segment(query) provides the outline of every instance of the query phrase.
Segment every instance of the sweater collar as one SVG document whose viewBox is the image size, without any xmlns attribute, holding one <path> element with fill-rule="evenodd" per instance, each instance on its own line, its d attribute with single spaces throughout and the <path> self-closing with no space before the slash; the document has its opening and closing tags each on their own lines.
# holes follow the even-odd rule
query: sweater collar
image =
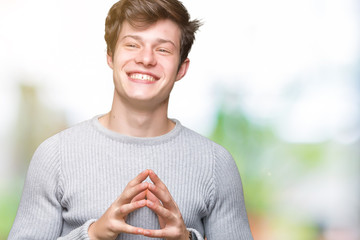
<svg viewBox="0 0 360 240">
<path fill-rule="evenodd" d="M 181 122 L 176 119 L 169 119 L 175 123 L 175 127 L 170 131 L 166 134 L 154 137 L 135 137 L 121 134 L 106 128 L 102 125 L 100 124 L 99 119 L 99 118 L 104 115 L 97 115 L 91 119 L 91 123 L 94 128 L 99 132 L 107 137 L 120 142 L 132 144 L 149 145 L 155 145 L 167 142 L 174 138 L 178 136 L 182 128 Z"/>
</svg>

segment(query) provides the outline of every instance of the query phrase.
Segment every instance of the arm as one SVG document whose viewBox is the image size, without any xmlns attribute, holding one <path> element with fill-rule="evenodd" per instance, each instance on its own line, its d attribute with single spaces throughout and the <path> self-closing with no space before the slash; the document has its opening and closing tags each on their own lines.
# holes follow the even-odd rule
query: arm
<svg viewBox="0 0 360 240">
<path fill-rule="evenodd" d="M 55 136 L 42 143 L 36 151 L 30 163 L 26 178 L 21 200 L 15 220 L 10 233 L 8 239 L 55 239 L 60 235 L 62 228 L 62 208 L 59 202 L 60 198 L 60 188 L 59 184 L 60 178 L 60 172 L 59 155 L 57 147 L 57 137 Z"/>
<path fill-rule="evenodd" d="M 59 136 L 56 135 L 42 143 L 36 151 L 31 161 L 28 171 L 23 191 L 22 198 L 18 210 L 16 218 L 8 238 L 9 240 L 18 239 L 82 239 L 90 240 L 89 236 L 95 239 L 95 237 L 110 239 L 114 239 L 118 234 L 107 231 L 110 223 L 115 222 L 120 231 L 136 234 L 141 234 L 141 229 L 125 224 L 126 213 L 133 211 L 146 205 L 144 200 L 129 204 L 131 199 L 137 194 L 147 188 L 147 183 L 140 184 L 148 175 L 146 170 L 128 184 L 128 186 L 121 195 L 99 220 L 90 219 L 81 226 L 75 229 L 65 236 L 60 237 L 63 229 L 63 224 L 61 200 L 63 191 L 62 187 L 60 155 L 59 150 Z M 98 235 L 99 231 L 113 236 L 106 236 Z M 118 217 L 116 219 L 112 218 L 114 216 Z M 106 223 L 102 225 L 98 223 Z M 100 227 L 105 226 L 105 229 Z M 92 231 L 88 232 L 90 228 Z"/>
<path fill-rule="evenodd" d="M 206 229 L 205 235 L 208 240 L 218 239 L 239 240 L 253 240 L 250 230 L 244 201 L 242 185 L 239 173 L 236 165 L 231 155 L 223 147 L 216 147 L 214 150 L 214 166 L 213 173 L 214 189 L 211 196 L 211 202 L 209 208 L 209 215 L 204 219 L 205 231 Z"/>
<path fill-rule="evenodd" d="M 81 226 L 75 229 L 66 236 L 60 237 L 63 228 L 62 207 L 60 203 L 62 195 L 60 155 L 58 149 L 59 136 L 55 135 L 42 143 L 35 152 L 29 166 L 26 178 L 20 203 L 14 223 L 8 237 L 9 240 L 26 239 L 77 239 L 88 239 L 88 227 L 95 220 L 90 220 L 86 222 Z"/>
</svg>

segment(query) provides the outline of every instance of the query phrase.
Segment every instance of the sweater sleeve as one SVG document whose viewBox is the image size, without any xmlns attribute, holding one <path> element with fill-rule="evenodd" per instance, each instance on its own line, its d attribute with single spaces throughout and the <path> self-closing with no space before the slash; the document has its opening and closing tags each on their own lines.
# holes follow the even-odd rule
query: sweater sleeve
<svg viewBox="0 0 360 240">
<path fill-rule="evenodd" d="M 214 159 L 215 159 L 213 171 L 214 190 L 211 198 L 208 216 L 204 219 L 205 231 L 205 235 L 208 240 L 222 239 L 233 240 L 253 240 L 249 225 L 244 201 L 242 185 L 240 175 L 234 160 L 228 151 L 221 147 L 218 146 L 214 148 Z"/>
<path fill-rule="evenodd" d="M 20 203 L 14 223 L 8 237 L 9 240 L 22 239 L 56 239 L 61 236 L 63 224 L 62 213 L 62 207 L 60 203 L 61 197 L 61 174 L 60 155 L 58 149 L 58 140 L 59 136 L 55 135 L 44 142 L 40 145 L 34 154 L 29 166 L 26 178 Z M 89 239 L 87 233 L 87 227 L 93 222 L 89 220 L 82 226 L 74 230 L 66 236 L 60 239 Z"/>
<path fill-rule="evenodd" d="M 187 228 L 187 229 L 190 233 L 192 237 L 192 240 L 204 240 L 204 237 L 195 229 L 191 228 Z"/>
</svg>

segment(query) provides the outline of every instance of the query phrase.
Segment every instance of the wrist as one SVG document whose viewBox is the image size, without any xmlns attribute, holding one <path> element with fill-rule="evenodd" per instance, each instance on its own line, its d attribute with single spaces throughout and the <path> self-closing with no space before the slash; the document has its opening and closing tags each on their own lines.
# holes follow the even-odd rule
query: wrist
<svg viewBox="0 0 360 240">
<path fill-rule="evenodd" d="M 102 240 L 102 238 L 97 235 L 97 231 L 98 233 L 97 229 L 96 224 L 97 226 L 97 222 L 96 221 L 91 224 L 90 225 L 88 229 L 88 235 L 90 240 Z"/>
<path fill-rule="evenodd" d="M 191 231 L 187 230 L 186 233 L 185 237 L 186 236 L 184 239 L 189 240 L 193 240 Z"/>
<path fill-rule="evenodd" d="M 97 239 L 94 234 L 94 223 L 96 222 L 94 222 L 90 224 L 88 230 L 88 235 L 90 240 L 97 240 Z"/>
<path fill-rule="evenodd" d="M 107 238 L 104 236 L 99 235 L 99 232 L 104 233 L 104 231 L 99 230 L 98 227 L 98 222 L 96 221 L 91 224 L 90 225 L 88 229 L 88 235 L 90 240 L 109 240 L 112 238 Z"/>
<path fill-rule="evenodd" d="M 118 234 L 105 227 L 104 226 L 102 221 L 101 220 L 97 220 L 91 224 L 90 225 L 88 229 L 88 236 L 90 240 L 114 240 L 117 238 Z"/>
</svg>

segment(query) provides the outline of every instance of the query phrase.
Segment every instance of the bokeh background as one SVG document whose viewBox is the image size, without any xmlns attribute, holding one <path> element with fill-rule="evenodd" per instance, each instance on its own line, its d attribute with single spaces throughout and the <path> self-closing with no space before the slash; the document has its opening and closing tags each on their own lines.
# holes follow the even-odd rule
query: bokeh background
<svg viewBox="0 0 360 240">
<path fill-rule="evenodd" d="M 349 240 L 360 239 L 360 65 L 360 3 L 356 0 L 244 0 L 200 1 L 183 0 L 193 18 L 203 19 L 204 25 L 199 33 L 190 55 L 191 65 L 187 76 L 176 84 L 171 99 L 169 116 L 180 120 L 183 124 L 225 146 L 234 156 L 243 180 L 245 198 L 251 227 L 255 240 Z M 76 0 L 0 0 L 0 239 L 6 239 L 16 213 L 28 164 L 35 149 L 44 139 L 69 126 L 110 110 L 113 91 L 112 74 L 106 63 L 106 45 L 103 39 L 105 18 L 108 10 L 115 1 Z"/>
</svg>

